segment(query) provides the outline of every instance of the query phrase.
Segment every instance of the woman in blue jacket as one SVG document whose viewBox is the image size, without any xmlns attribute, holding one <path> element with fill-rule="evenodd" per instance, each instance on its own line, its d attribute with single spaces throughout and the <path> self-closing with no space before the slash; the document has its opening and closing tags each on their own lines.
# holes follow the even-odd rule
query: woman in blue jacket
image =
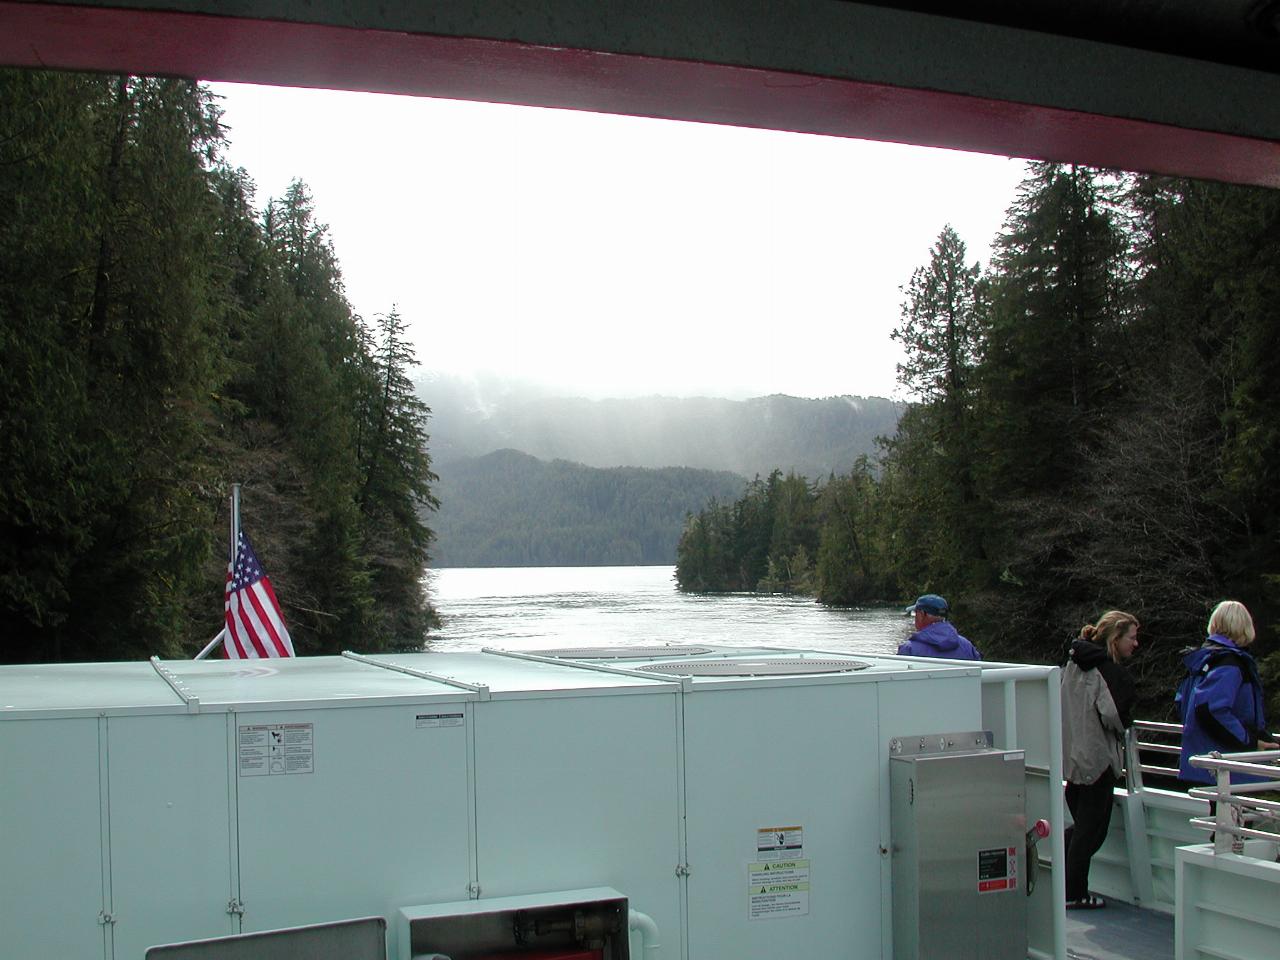
<svg viewBox="0 0 1280 960">
<path fill-rule="evenodd" d="M 1276 749 L 1277 745 L 1265 738 L 1264 698 L 1256 663 L 1246 649 L 1255 640 L 1255 628 L 1250 614 L 1241 602 L 1229 600 L 1218 603 L 1208 622 L 1208 639 L 1183 659 L 1188 671 L 1195 679 L 1186 703 L 1182 703 L 1183 729 L 1179 769 L 1180 778 L 1190 783 L 1205 784 L 1217 782 L 1211 771 L 1189 765 L 1192 756 L 1218 751 L 1224 753 Z"/>
</svg>

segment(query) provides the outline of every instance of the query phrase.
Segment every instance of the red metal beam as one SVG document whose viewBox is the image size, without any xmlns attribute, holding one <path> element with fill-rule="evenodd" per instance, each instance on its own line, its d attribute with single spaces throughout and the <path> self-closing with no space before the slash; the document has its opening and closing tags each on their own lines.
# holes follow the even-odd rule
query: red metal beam
<svg viewBox="0 0 1280 960">
<path fill-rule="evenodd" d="M 366 91 L 554 107 L 872 139 L 1280 187 L 1280 143 L 1134 120 L 948 93 L 740 67 L 495 41 L 178 13 L 22 3 L 0 0 L 0 62 L 17 66 L 181 76 L 209 80 Z"/>
</svg>

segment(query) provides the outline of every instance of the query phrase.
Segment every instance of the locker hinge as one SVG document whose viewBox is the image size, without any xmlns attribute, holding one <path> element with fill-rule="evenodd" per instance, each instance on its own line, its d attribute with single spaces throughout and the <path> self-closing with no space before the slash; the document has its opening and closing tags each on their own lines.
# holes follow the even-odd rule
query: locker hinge
<svg viewBox="0 0 1280 960">
<path fill-rule="evenodd" d="M 688 877 L 691 873 L 691 869 L 688 864 L 682 864 L 677 865 L 675 869 L 675 875 L 678 877 Z"/>
<path fill-rule="evenodd" d="M 244 903 L 237 898 L 233 898 L 228 901 L 226 911 L 229 915 L 238 916 L 242 916 L 245 912 Z"/>
<path fill-rule="evenodd" d="M 470 899 L 479 899 L 481 895 L 481 885 L 477 882 L 469 882 L 467 885 L 467 892 Z"/>
<path fill-rule="evenodd" d="M 114 915 L 105 911 L 100 911 L 98 915 L 97 922 L 101 925 L 110 925 L 116 922 Z"/>
</svg>

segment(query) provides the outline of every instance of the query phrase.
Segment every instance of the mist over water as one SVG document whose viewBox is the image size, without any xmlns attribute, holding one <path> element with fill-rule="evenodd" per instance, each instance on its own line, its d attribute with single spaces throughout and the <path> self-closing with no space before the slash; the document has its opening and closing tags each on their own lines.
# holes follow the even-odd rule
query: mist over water
<svg viewBox="0 0 1280 960">
<path fill-rule="evenodd" d="M 673 566 L 613 567 L 456 568 L 431 571 L 428 577 L 432 598 L 445 623 L 443 629 L 428 636 L 427 648 L 434 651 L 472 650 L 487 646 L 518 650 L 560 647 L 677 644 L 741 645 L 804 648 L 863 654 L 893 653 L 910 632 L 911 621 L 897 608 L 827 609 L 810 598 L 742 594 L 707 596 L 681 594 L 675 588 Z"/>
</svg>

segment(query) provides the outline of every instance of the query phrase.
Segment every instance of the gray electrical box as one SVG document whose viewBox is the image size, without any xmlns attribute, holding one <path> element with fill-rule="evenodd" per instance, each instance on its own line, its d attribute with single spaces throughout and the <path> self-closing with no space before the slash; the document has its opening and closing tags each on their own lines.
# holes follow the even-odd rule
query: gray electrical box
<svg viewBox="0 0 1280 960">
<path fill-rule="evenodd" d="M 1024 751 L 994 749 L 989 731 L 895 738 L 890 745 L 894 960 L 1025 960 L 1027 953 L 1026 833 Z"/>
</svg>

